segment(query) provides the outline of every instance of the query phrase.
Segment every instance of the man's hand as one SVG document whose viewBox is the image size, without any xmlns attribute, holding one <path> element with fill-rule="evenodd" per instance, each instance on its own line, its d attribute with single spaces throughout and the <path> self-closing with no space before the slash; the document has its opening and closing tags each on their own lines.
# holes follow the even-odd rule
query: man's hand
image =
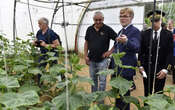
<svg viewBox="0 0 175 110">
<path fill-rule="evenodd" d="M 86 64 L 89 65 L 89 57 L 87 56 L 86 55 L 85 60 Z"/>
<path fill-rule="evenodd" d="M 40 46 L 44 47 L 48 46 L 43 40 L 39 40 L 41 41 Z"/>
<path fill-rule="evenodd" d="M 112 53 L 111 51 L 106 51 L 108 52 L 103 53 L 102 57 L 105 58 L 109 57 Z"/>
<path fill-rule="evenodd" d="M 32 43 L 32 45 L 36 46 L 37 44 L 36 43 L 37 39 L 35 39 Z"/>
<path fill-rule="evenodd" d="M 166 77 L 167 74 L 163 71 L 161 70 L 158 74 L 157 72 L 157 77 L 158 79 L 162 79 Z"/>
<path fill-rule="evenodd" d="M 126 43 L 128 39 L 126 35 L 123 34 L 121 35 L 120 36 L 116 38 L 117 42 L 122 43 Z"/>
</svg>

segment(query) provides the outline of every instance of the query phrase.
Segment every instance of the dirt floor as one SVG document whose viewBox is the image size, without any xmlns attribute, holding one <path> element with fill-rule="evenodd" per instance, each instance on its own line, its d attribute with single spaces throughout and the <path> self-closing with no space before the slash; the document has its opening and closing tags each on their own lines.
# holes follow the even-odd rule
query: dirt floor
<svg viewBox="0 0 175 110">
<path fill-rule="evenodd" d="M 134 81 L 136 85 L 136 90 L 132 91 L 131 94 L 131 95 L 136 97 L 141 96 L 145 95 L 144 94 L 143 90 L 143 86 L 142 77 L 138 72 L 134 78 Z M 89 74 L 89 67 L 86 65 L 80 73 L 79 71 L 79 75 L 83 76 L 87 76 L 90 77 Z M 85 88 L 84 89 L 88 92 L 90 92 L 91 89 L 90 84 L 86 83 L 83 83 L 79 85 Z M 172 75 L 167 75 L 166 84 L 167 85 L 172 85 Z M 111 88 L 109 84 L 110 78 L 110 76 L 107 76 L 107 86 L 106 90 L 109 90 Z M 111 101 L 114 102 L 114 100 L 113 98 L 110 102 L 109 98 L 106 98 L 105 100 L 105 104 L 111 104 Z M 137 110 L 134 105 L 131 104 L 131 110 Z M 81 59 L 80 63 L 85 65 L 85 63 L 83 59 Z M 173 95 L 172 96 L 173 98 Z"/>
</svg>

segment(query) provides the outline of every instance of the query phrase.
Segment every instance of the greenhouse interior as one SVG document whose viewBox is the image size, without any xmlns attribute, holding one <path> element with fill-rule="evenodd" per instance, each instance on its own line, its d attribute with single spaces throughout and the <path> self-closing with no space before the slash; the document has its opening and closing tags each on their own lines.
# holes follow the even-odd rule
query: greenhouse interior
<svg viewBox="0 0 175 110">
<path fill-rule="evenodd" d="M 175 56 L 175 4 L 174 0 L 0 0 L 0 110 L 175 110 Z"/>
</svg>

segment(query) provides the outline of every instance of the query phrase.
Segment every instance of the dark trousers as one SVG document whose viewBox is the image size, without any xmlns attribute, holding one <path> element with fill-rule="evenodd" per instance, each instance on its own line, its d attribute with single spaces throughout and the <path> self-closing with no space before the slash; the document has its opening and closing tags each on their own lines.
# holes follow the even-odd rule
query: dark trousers
<svg viewBox="0 0 175 110">
<path fill-rule="evenodd" d="M 39 68 L 45 68 L 47 64 L 47 62 L 45 62 L 42 61 L 46 61 L 48 59 L 48 55 L 43 55 L 41 56 L 40 56 L 38 60 L 39 66 Z M 41 74 L 39 73 L 38 72 L 37 79 L 38 82 L 37 82 L 40 87 L 40 84 Z M 52 65 L 57 64 L 57 61 L 55 60 L 51 62 L 51 66 L 54 66 Z M 54 55 L 57 56 L 57 53 Z M 62 78 L 64 77 L 62 76 L 61 76 Z M 40 62 L 44 62 L 43 63 L 42 63 Z"/>
<path fill-rule="evenodd" d="M 171 66 L 172 64 L 171 68 L 172 74 L 172 80 L 174 85 L 175 83 L 175 56 L 174 56 L 170 59 L 172 62 Z"/>
<path fill-rule="evenodd" d="M 144 88 L 144 95 L 147 96 L 151 94 L 152 94 L 153 88 L 153 76 L 152 74 L 150 80 L 150 84 L 148 87 L 148 78 L 143 78 Z M 158 92 L 162 93 L 163 92 L 159 92 L 163 90 L 165 83 L 166 78 L 162 79 L 157 79 L 156 77 L 154 89 L 154 93 Z"/>
<path fill-rule="evenodd" d="M 172 68 L 172 76 L 173 84 L 175 84 L 175 68 L 173 66 Z"/>
<path fill-rule="evenodd" d="M 125 102 L 124 102 L 122 97 L 115 99 L 115 106 L 121 110 L 130 110 L 130 104 Z M 130 96 L 130 91 L 129 91 L 123 96 Z"/>
</svg>

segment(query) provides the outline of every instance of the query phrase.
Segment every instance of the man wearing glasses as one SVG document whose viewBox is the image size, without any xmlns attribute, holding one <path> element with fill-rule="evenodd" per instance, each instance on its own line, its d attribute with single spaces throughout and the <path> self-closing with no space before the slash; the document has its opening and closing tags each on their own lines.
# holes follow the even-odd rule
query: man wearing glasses
<svg viewBox="0 0 175 110">
<path fill-rule="evenodd" d="M 94 82 L 94 85 L 92 85 L 91 90 L 92 92 L 99 91 L 105 91 L 106 85 L 106 76 L 102 75 L 98 75 L 96 74 L 98 71 L 106 69 L 108 66 L 108 62 L 107 58 L 109 57 L 113 50 L 113 47 L 112 49 L 108 51 L 110 42 L 110 39 L 115 40 L 117 33 L 115 33 L 113 29 L 103 23 L 104 19 L 104 17 L 103 13 L 98 11 L 99 12 L 95 12 L 93 18 L 94 24 L 87 29 L 85 37 L 84 50 L 84 56 L 86 64 L 89 65 L 90 76 Z M 99 83 L 98 81 L 99 79 Z"/>
<path fill-rule="evenodd" d="M 118 36 L 114 45 L 114 53 L 120 52 L 124 52 L 126 53 L 124 57 L 121 58 L 122 64 L 124 65 L 136 67 L 137 65 L 137 60 L 136 53 L 138 53 L 140 46 L 140 32 L 137 28 L 132 25 L 132 20 L 134 17 L 134 13 L 132 9 L 130 8 L 124 8 L 120 10 L 120 14 L 119 18 L 120 20 L 120 24 L 121 24 L 123 28 L 119 31 Z M 119 75 L 124 78 L 128 80 L 129 81 L 133 81 L 133 76 L 135 75 L 136 71 L 132 69 L 126 69 L 118 68 L 118 73 L 116 73 L 113 77 L 113 78 L 118 75 Z M 118 98 L 116 98 L 116 102 L 115 103 L 116 107 L 117 107 L 121 110 L 129 110 L 130 108 L 129 104 L 125 103 L 122 99 L 122 97 Z M 130 95 L 130 91 L 128 89 L 128 92 L 124 95 L 128 96 Z M 113 65 L 112 67 L 114 68 L 115 66 L 113 59 L 112 61 Z"/>
</svg>

